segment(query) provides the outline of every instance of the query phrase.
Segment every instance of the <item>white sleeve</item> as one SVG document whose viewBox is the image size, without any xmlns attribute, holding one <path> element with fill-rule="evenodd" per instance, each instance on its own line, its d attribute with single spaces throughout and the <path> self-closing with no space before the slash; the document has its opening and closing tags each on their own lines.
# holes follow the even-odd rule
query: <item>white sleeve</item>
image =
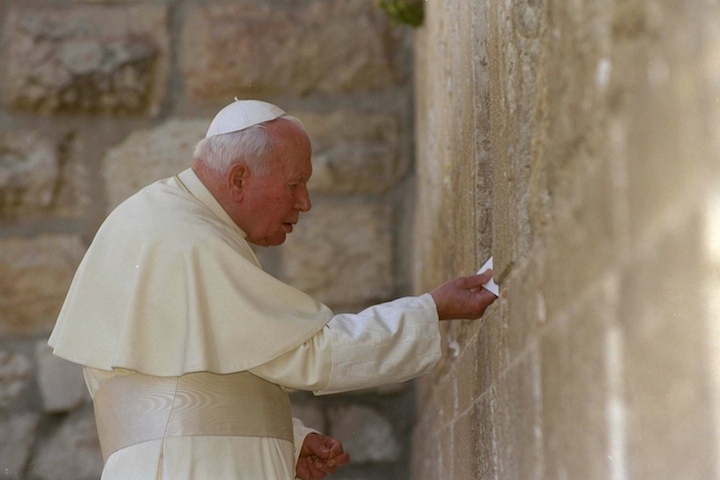
<svg viewBox="0 0 720 480">
<path fill-rule="evenodd" d="M 441 357 L 439 322 L 436 305 L 429 293 L 418 297 L 407 297 L 368 308 L 356 315 L 335 314 L 328 324 L 332 338 L 332 373 L 328 385 L 313 392 L 317 395 L 336 393 L 409 380 L 431 370 Z"/>
<path fill-rule="evenodd" d="M 292 418 L 294 439 L 295 455 L 295 465 L 297 465 L 298 460 L 306 436 L 311 433 L 321 433 L 316 430 L 310 427 L 305 426 L 301 420 L 296 418 Z"/>
<path fill-rule="evenodd" d="M 248 370 L 253 374 L 278 385 L 288 390 L 313 390 L 322 388 L 329 383 L 332 370 L 332 350 L 330 328 L 326 325 L 322 330 L 300 346 L 266 363 Z"/>
<path fill-rule="evenodd" d="M 324 329 L 299 347 L 263 365 L 250 369 L 252 373 L 289 389 L 312 390 L 317 395 L 343 392 L 405 381 L 427 372 L 434 367 L 441 355 L 437 309 L 431 295 L 425 294 L 418 297 L 406 297 L 371 307 L 357 314 L 338 314 L 333 316 Z"/>
</svg>

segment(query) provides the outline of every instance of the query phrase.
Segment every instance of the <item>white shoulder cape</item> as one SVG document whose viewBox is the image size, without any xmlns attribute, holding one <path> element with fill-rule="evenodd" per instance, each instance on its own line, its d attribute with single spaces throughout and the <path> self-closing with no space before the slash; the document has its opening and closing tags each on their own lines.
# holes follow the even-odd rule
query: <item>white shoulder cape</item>
<svg viewBox="0 0 720 480">
<path fill-rule="evenodd" d="M 329 308 L 300 291 L 281 282 L 262 270 L 242 233 L 192 171 L 188 169 L 176 177 L 156 182 L 129 198 L 111 213 L 100 228 L 76 273 L 48 343 L 57 355 L 70 361 L 98 369 L 126 368 L 149 375 L 172 376 L 198 371 L 222 374 L 246 370 L 267 362 L 300 345 L 322 329 L 333 315 Z"/>
</svg>

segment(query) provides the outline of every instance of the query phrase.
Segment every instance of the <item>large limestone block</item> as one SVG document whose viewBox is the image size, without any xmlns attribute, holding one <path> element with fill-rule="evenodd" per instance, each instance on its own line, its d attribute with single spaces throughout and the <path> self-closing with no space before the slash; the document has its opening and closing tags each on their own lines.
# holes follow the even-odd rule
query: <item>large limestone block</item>
<svg viewBox="0 0 720 480">
<path fill-rule="evenodd" d="M 440 283 L 450 275 L 470 274 L 485 262 L 490 253 L 492 231 L 495 227 L 492 193 L 497 186 L 493 184 L 491 162 L 496 156 L 491 152 L 489 71 L 487 9 L 490 2 L 425 2 L 427 28 L 415 30 L 415 81 L 417 176 L 417 205 L 414 223 L 417 237 L 424 239 L 417 243 L 415 257 L 417 289 L 428 289 Z M 497 254 L 493 245 L 496 267 L 496 280 L 500 275 Z"/>
<path fill-rule="evenodd" d="M 283 279 L 292 285 L 331 306 L 358 306 L 394 297 L 391 216 L 390 208 L 371 204 L 336 204 L 316 205 L 311 212 L 302 216 L 299 224 L 282 248 Z"/>
<path fill-rule="evenodd" d="M 548 200 L 549 192 L 540 187 L 545 170 L 538 173 L 538 158 L 546 136 L 535 132 L 534 116 L 540 102 L 538 90 L 543 90 L 549 84 L 561 89 L 566 87 L 556 80 L 563 75 L 557 71 L 547 78 L 538 79 L 541 40 L 538 35 L 544 18 L 545 2 L 490 2 L 488 12 L 489 31 L 487 52 L 489 63 L 489 87 L 490 135 L 492 139 L 493 172 L 492 221 L 494 267 L 495 276 L 501 283 L 514 263 L 518 262 L 532 243 L 532 227 L 545 221 L 540 214 L 530 217 L 530 208 L 542 209 Z M 570 117 L 572 125 L 581 125 L 596 112 L 590 111 Z M 550 164 L 557 159 L 558 155 L 549 155 Z M 566 98 L 564 91 L 557 98 Z M 572 42 L 571 48 L 581 50 Z M 591 25 L 589 21 L 581 25 Z"/>
<path fill-rule="evenodd" d="M 44 339 L 36 344 L 35 354 L 38 367 L 37 381 L 39 385 L 43 403 L 43 407 L 46 412 L 60 412 L 72 410 L 90 399 L 83 377 L 81 366 L 74 364 L 55 356 Z"/>
<path fill-rule="evenodd" d="M 531 417 L 542 411 L 541 422 L 542 435 L 535 440 L 541 440 L 545 454 L 544 468 L 551 478 L 562 476 L 569 478 L 598 478 L 611 477 L 613 463 L 623 461 L 611 450 L 601 458 L 594 452 L 602 451 L 617 441 L 618 429 L 618 414 L 623 415 L 618 388 L 623 382 L 621 372 L 623 361 L 620 338 L 613 324 L 616 320 L 618 297 L 621 293 L 615 275 L 599 280 L 586 294 L 567 306 L 566 310 L 550 319 L 541 336 L 538 351 L 539 358 L 533 360 L 532 365 L 524 365 L 527 361 L 522 360 L 509 369 L 499 389 L 499 403 L 505 432 L 511 438 L 527 438 L 522 425 L 533 425 L 536 421 Z M 519 449 L 530 461 L 531 443 L 524 441 L 511 449 L 503 448 L 504 469 L 509 469 L 509 476 L 528 477 L 524 472 L 515 471 Z M 530 390 L 539 372 L 540 384 Z M 538 402 L 540 394 L 542 409 Z M 613 462 L 608 462 L 613 455 Z"/>
<path fill-rule="evenodd" d="M 17 109 L 39 112 L 156 114 L 159 109 L 165 93 L 170 63 L 167 7 L 158 5 L 128 5 L 120 7 L 78 5 L 67 8 L 14 8 L 9 11 L 4 27 L 4 39 L 5 102 Z"/>
<path fill-rule="evenodd" d="M 191 166 L 193 150 L 196 143 L 203 138 L 209 124 L 208 120 L 172 120 L 152 130 L 134 132 L 124 141 L 108 151 L 103 161 L 103 173 L 106 184 L 109 210 L 111 210 L 124 200 L 145 186 L 159 179 L 174 175 Z"/>
<path fill-rule="evenodd" d="M 0 239 L 0 269 L 3 273 L 0 277 L 0 334 L 25 335 L 48 333 L 53 326 L 75 271 L 85 251 L 85 247 L 78 237 L 65 235 L 45 235 L 31 239 L 15 238 Z"/>
<path fill-rule="evenodd" d="M 387 419 L 371 408 L 359 404 L 332 408 L 329 412 L 330 424 L 330 434 L 341 440 L 346 451 L 351 452 L 351 463 L 377 462 L 390 462 L 398 460 L 402 449 L 391 424 Z"/>
<path fill-rule="evenodd" d="M 396 117 L 386 114 L 361 113 L 343 110 L 327 114 L 304 113 L 298 114 L 308 132 L 313 146 L 313 176 L 310 182 L 310 190 L 314 193 L 336 193 L 381 192 L 388 189 L 407 173 L 408 164 L 400 155 L 400 138 L 398 121 Z"/>
<path fill-rule="evenodd" d="M 712 310 L 706 310 L 705 299 L 717 299 L 717 292 L 704 289 L 712 285 L 703 274 L 708 263 L 705 249 L 706 241 L 701 234 L 702 215 L 689 211 L 677 217 L 674 209 L 669 211 L 676 224 L 666 226 L 664 231 L 655 231 L 653 241 L 637 245 L 632 264 L 624 270 L 619 288 L 622 292 L 618 307 L 621 341 L 618 347 L 622 365 L 622 398 L 626 398 L 625 424 L 627 452 L 632 452 L 632 462 L 628 462 L 628 478 L 715 478 L 715 423 L 711 419 L 716 409 L 712 388 L 716 346 L 715 328 L 717 318 Z"/>
<path fill-rule="evenodd" d="M 9 216 L 48 209 L 55 199 L 56 187 L 60 177 L 60 169 L 58 147 L 54 142 L 33 131 L 0 131 L 0 215 Z"/>
<path fill-rule="evenodd" d="M 0 420 L 0 477 L 6 479 L 21 479 L 27 463 L 30 457 L 31 452 L 36 439 L 40 415 L 33 413 L 24 413 Z"/>
<path fill-rule="evenodd" d="M 305 426 L 315 429 L 322 433 L 326 431 L 326 423 L 323 412 L 317 403 L 306 402 L 298 403 L 293 397 L 292 406 L 292 416 L 302 421 Z"/>
<path fill-rule="evenodd" d="M 32 365 L 27 356 L 20 352 L 16 352 L 0 350 L 0 407 L 7 408 L 21 402 L 22 395 L 26 392 L 33 380 L 33 374 Z"/>
<path fill-rule="evenodd" d="M 315 92 L 334 94 L 370 91 L 393 87 L 397 80 L 394 52 L 399 45 L 383 13 L 369 0 L 331 0 L 292 2 L 274 8 L 266 2 L 246 0 L 224 4 L 198 5 L 189 9 L 182 36 L 181 62 L 191 96 L 198 101 L 230 100 L 234 96 L 250 96 L 272 94 L 303 95 Z"/>
<path fill-rule="evenodd" d="M 0 217 L 12 220 L 20 219 L 25 222 L 53 215 L 68 217 L 77 217 L 82 215 L 90 204 L 87 172 L 74 153 L 76 145 L 71 135 L 59 140 L 29 129 L 0 130 Z"/>
<path fill-rule="evenodd" d="M 90 407 L 73 412 L 65 418 L 56 431 L 40 439 L 32 465 L 33 477 L 42 480 L 69 480 L 99 478 L 103 467 L 102 459 L 93 412 Z"/>
</svg>

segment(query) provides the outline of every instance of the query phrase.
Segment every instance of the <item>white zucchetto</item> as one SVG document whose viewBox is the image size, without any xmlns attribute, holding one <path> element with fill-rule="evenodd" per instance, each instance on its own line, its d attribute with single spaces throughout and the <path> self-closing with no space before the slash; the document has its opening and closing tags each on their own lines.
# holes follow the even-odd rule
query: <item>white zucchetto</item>
<svg viewBox="0 0 720 480">
<path fill-rule="evenodd" d="M 236 100 L 219 111 L 212 121 L 206 134 L 205 138 L 228 133 L 240 131 L 252 126 L 276 119 L 287 114 L 286 112 L 274 105 L 269 103 L 257 100 Z"/>
</svg>

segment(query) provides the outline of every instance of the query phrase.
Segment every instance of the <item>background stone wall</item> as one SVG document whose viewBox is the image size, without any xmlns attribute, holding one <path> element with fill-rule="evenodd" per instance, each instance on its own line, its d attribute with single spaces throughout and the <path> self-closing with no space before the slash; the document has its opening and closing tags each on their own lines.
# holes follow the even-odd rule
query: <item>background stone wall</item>
<svg viewBox="0 0 720 480">
<path fill-rule="evenodd" d="M 98 225 L 111 208 L 142 185 L 188 166 L 191 150 L 214 113 L 234 96 L 270 99 L 305 120 L 315 145 L 314 208 L 282 248 L 257 251 L 267 269 L 341 310 L 355 310 L 376 301 L 430 288 L 453 275 L 472 273 L 492 254 L 503 295 L 480 321 L 443 324 L 445 357 L 434 374 L 419 382 L 415 406 L 407 384 L 355 395 L 318 398 L 296 393 L 295 409 L 307 422 L 343 439 L 354 463 L 336 478 L 491 479 L 719 479 L 720 395 L 720 81 L 720 10 L 715 1 L 597 0 L 426 1 L 426 24 L 414 32 L 392 25 L 370 0 L 145 0 L 0 0 L 0 415 L 0 478 L 93 480 L 99 476 L 100 460 L 90 406 L 78 369 L 49 355 L 45 342 L 74 271 Z M 414 151 L 418 159 L 416 191 L 411 166 Z M 415 48 L 414 85 L 409 61 Z M 413 430 L 412 454 L 405 444 Z"/>
<path fill-rule="evenodd" d="M 79 369 L 51 355 L 45 343 L 76 267 L 104 216 L 118 203 L 144 185 L 189 167 L 193 145 L 202 137 L 213 115 L 235 97 L 264 99 L 278 104 L 304 121 L 314 143 L 313 207 L 283 247 L 257 251 L 267 269 L 341 311 L 354 310 L 410 291 L 409 241 L 412 205 L 412 90 L 410 29 L 392 24 L 372 0 L 209 0 L 111 0 L 0 0 L 0 315 L 0 479 L 98 479 L 101 465 L 91 407 Z M 369 392 L 320 398 L 298 393 L 294 396 L 296 413 L 309 424 L 342 439 L 354 459 L 339 478 L 406 478 L 412 410 L 411 389 L 404 384 Z"/>
<path fill-rule="evenodd" d="M 481 2 L 426 1 L 426 21 L 415 37 L 416 67 L 418 192 L 415 261 L 416 287 L 421 290 L 453 275 L 473 273 L 492 253 L 503 295 L 479 322 L 461 322 L 444 326 L 445 361 L 418 389 L 412 468 L 414 480 L 461 479 L 720 479 L 718 406 L 720 295 L 720 11 L 718 2 L 654 0 L 489 0 Z"/>
</svg>

